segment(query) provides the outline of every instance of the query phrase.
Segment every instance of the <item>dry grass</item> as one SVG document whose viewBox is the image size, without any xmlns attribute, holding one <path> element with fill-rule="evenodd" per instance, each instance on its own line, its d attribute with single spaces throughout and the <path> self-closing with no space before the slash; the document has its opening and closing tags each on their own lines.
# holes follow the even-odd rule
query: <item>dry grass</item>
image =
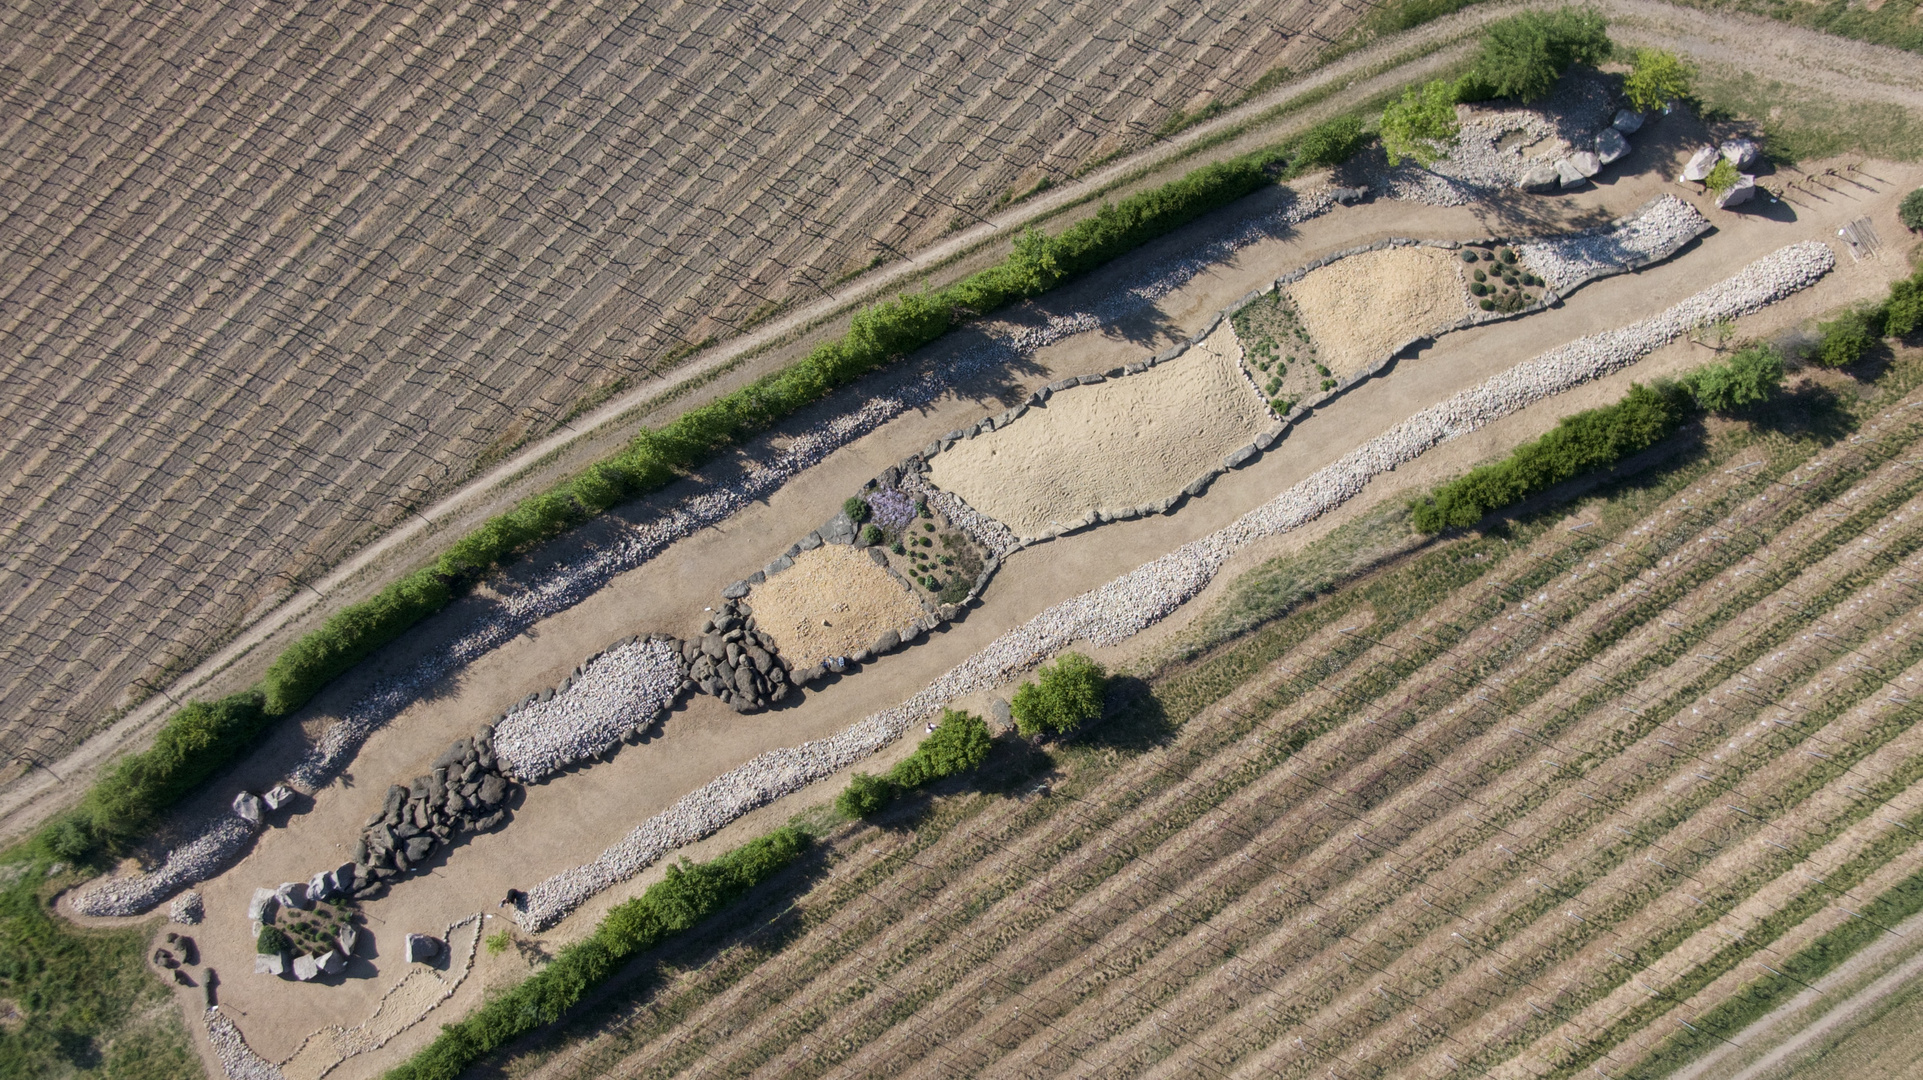
<svg viewBox="0 0 1923 1080">
<path fill-rule="evenodd" d="M 620 382 L 874 261 L 915 247 L 1014 189 L 1147 142 L 1172 111 L 1238 93 L 1278 63 L 1302 68 L 1363 9 L 1302 3 L 1090 4 L 667 4 L 618 11 L 577 0 L 515 9 L 456 3 L 147 4 L 86 0 L 69 5 L 17 4 L 0 16 L 0 245 L 9 269 L 0 285 L 1 423 L 0 752 L 58 756 L 136 686 L 188 666 L 248 613 L 506 452 Z"/>
<path fill-rule="evenodd" d="M 1422 247 L 1402 247 L 1358 254 L 1312 271 L 1286 289 L 1331 376 L 1341 380 L 1369 368 L 1407 341 L 1454 325 L 1473 312 L 1457 258 L 1444 250 Z"/>
<path fill-rule="evenodd" d="M 836 656 L 848 656 L 872 646 L 886 630 L 902 630 L 925 614 L 921 606 L 903 585 L 872 560 L 868 552 L 849 545 L 827 544 L 796 556 L 794 565 L 754 587 L 748 599 L 759 627 L 774 637 L 782 657 L 798 670 Z"/>
</svg>

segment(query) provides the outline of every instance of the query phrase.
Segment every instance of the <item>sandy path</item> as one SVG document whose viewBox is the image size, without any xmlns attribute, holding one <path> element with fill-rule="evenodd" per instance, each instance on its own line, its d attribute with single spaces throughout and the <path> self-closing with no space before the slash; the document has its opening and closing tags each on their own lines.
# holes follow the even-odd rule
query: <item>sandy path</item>
<svg viewBox="0 0 1923 1080">
<path fill-rule="evenodd" d="M 1408 247 L 1360 253 L 1311 272 L 1286 289 L 1333 377 L 1341 379 L 1368 369 L 1412 338 L 1440 332 L 1473 313 L 1457 257 L 1436 248 Z"/>
<path fill-rule="evenodd" d="M 1117 511 L 1139 507 L 1172 496 L 1275 421 L 1240 368 L 1241 348 L 1226 319 L 1203 343 L 1177 359 L 1143 373 L 1059 393 L 1006 428 L 955 445 L 932 460 L 932 481 L 1027 538 L 1081 523 L 1090 510 Z"/>
<path fill-rule="evenodd" d="M 884 631 L 900 630 L 923 615 L 922 607 L 910 593 L 864 551 L 849 545 L 829 544 L 798 555 L 793 566 L 755 587 L 748 598 L 759 627 L 775 638 L 782 657 L 795 669 L 806 668 L 830 657 L 851 655 L 874 644 Z"/>
</svg>

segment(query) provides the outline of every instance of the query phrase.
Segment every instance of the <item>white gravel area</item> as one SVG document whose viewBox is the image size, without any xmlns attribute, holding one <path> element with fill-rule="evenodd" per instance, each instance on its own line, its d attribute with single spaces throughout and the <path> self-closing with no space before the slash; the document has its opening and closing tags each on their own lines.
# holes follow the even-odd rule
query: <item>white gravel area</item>
<svg viewBox="0 0 1923 1080">
<path fill-rule="evenodd" d="M 175 898 L 169 906 L 169 917 L 172 922 L 185 925 L 199 924 L 204 916 L 204 907 L 201 895 L 198 891 L 188 891 Z"/>
<path fill-rule="evenodd" d="M 1462 126 L 1446 157 L 1427 168 L 1410 161 L 1391 168 L 1379 149 L 1368 152 L 1357 171 L 1366 182 L 1393 198 L 1444 206 L 1460 206 L 1514 190 L 1519 177 L 1530 167 L 1550 164 L 1567 155 L 1570 147 L 1593 148 L 1595 136 L 1610 122 L 1617 107 L 1607 87 L 1596 79 L 1567 79 L 1549 98 L 1535 107 L 1495 110 L 1478 109 Z M 1526 155 L 1523 151 L 1540 147 L 1537 153 Z"/>
<path fill-rule="evenodd" d="M 1646 206 L 1637 214 L 1599 230 L 1573 236 L 1523 243 L 1516 248 L 1522 264 L 1546 281 L 1551 289 L 1563 295 L 1588 280 L 1632 269 L 1667 258 L 1710 227 L 1710 222 L 1690 204 L 1667 193 Z"/>
<path fill-rule="evenodd" d="M 516 919 L 530 931 L 549 927 L 590 897 L 634 875 L 666 853 L 711 834 L 742 815 L 863 759 L 960 696 L 996 687 L 1080 640 L 1100 646 L 1117 644 L 1166 616 L 1202 590 L 1230 557 L 1251 542 L 1300 527 L 1355 497 L 1370 479 L 1414 459 L 1429 449 L 1573 387 L 1621 369 L 1706 321 L 1749 313 L 1814 283 L 1835 266 L 1835 254 L 1822 243 L 1806 242 L 1781 249 L 1656 316 L 1620 329 L 1584 337 L 1512 368 L 1417 414 L 1217 532 L 1183 546 L 1097 589 L 1057 604 L 999 638 L 897 707 L 869 716 L 833 736 L 766 753 L 698 788 L 648 820 L 592 862 L 563 872 L 536 885 Z"/>
<path fill-rule="evenodd" d="M 285 1080 L 284 1073 L 275 1065 L 262 1058 L 251 1049 L 235 1025 L 219 1008 L 207 1009 L 205 1019 L 209 1040 L 221 1062 L 223 1070 L 230 1080 Z"/>
<path fill-rule="evenodd" d="M 552 774 L 577 761 L 600 754 L 671 707 L 684 675 L 680 651 L 671 640 L 642 640 L 610 650 L 586 665 L 565 690 L 547 701 L 532 703 L 509 712 L 495 727 L 493 746 L 503 770 L 524 784 Z"/>
<path fill-rule="evenodd" d="M 619 574 L 647 562 L 673 544 L 772 494 L 796 475 L 906 411 L 923 408 L 947 395 L 956 382 L 1008 367 L 1050 344 L 1136 315 L 1248 245 L 1287 235 L 1293 226 L 1327 211 L 1335 203 L 1327 191 L 1301 195 L 1274 212 L 1248 219 L 1180 257 L 1141 266 L 1133 276 L 1086 310 L 1051 317 L 1044 323 L 993 336 L 886 395 L 855 399 L 848 411 L 747 463 L 740 478 L 727 482 L 691 483 L 695 492 L 653 519 L 632 525 L 620 540 L 573 563 L 560 564 L 477 619 L 463 636 L 380 685 L 348 707 L 291 772 L 288 782 L 310 792 L 324 786 L 351 760 L 365 739 L 452 673 L 486 655 L 536 623 L 587 598 Z M 252 839 L 252 826 L 229 814 L 202 825 L 194 839 L 172 850 L 158 869 L 99 882 L 77 893 L 73 906 L 88 916 L 129 916 L 145 913 L 183 887 L 215 876 L 242 856 Z"/>
</svg>

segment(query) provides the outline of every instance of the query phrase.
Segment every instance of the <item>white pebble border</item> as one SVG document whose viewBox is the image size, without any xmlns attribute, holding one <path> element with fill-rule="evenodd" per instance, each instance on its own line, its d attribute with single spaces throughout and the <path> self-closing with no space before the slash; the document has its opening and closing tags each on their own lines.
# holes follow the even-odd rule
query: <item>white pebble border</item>
<svg viewBox="0 0 1923 1080">
<path fill-rule="evenodd" d="M 234 1023 L 216 1006 L 205 1011 L 205 1019 L 209 1040 L 221 1062 L 224 1073 L 231 1080 L 286 1080 L 280 1068 L 261 1057 L 250 1048 Z"/>
<path fill-rule="evenodd" d="M 349 706 L 289 774 L 289 783 L 310 792 L 326 785 L 370 736 L 453 672 L 513 639 L 532 625 L 587 598 L 619 574 L 642 565 L 673 544 L 772 494 L 797 474 L 906 411 L 928 407 L 947 394 L 956 382 L 1007 367 L 1048 345 L 1138 314 L 1247 245 L 1288 236 L 1294 226 L 1335 206 L 1332 196 L 1325 191 L 1296 196 L 1276 211 L 1239 222 L 1229 232 L 1180 256 L 1140 268 L 1132 279 L 1084 311 L 1049 317 L 1045 323 L 990 337 L 888 395 L 856 400 L 854 407 L 745 465 L 739 479 L 705 486 L 649 522 L 633 526 L 618 541 L 574 563 L 561 564 L 478 618 L 465 634 Z M 129 916 L 145 913 L 188 884 L 212 878 L 234 862 L 251 842 L 252 827 L 228 814 L 204 826 L 195 839 L 169 852 L 161 866 L 149 872 L 105 880 L 76 893 L 74 909 L 91 916 Z"/>
<path fill-rule="evenodd" d="M 903 492 L 926 499 L 930 507 L 941 514 L 996 559 L 1001 559 L 1023 546 L 1021 540 L 1003 523 L 973 508 L 958 496 L 932 485 L 918 469 L 904 468 L 898 486 Z"/>
<path fill-rule="evenodd" d="M 194 925 L 200 923 L 204 916 L 204 907 L 201 895 L 198 891 L 188 891 L 175 898 L 170 905 L 169 917 L 172 922 L 185 925 Z"/>
<path fill-rule="evenodd" d="M 1517 251 L 1521 262 L 1562 296 L 1585 281 L 1665 259 L 1709 227 L 1709 222 L 1692 206 L 1673 195 L 1664 195 L 1630 216 L 1603 229 L 1579 235 L 1518 244 Z"/>
<path fill-rule="evenodd" d="M 1806 242 L 1781 249 L 1654 317 L 1620 329 L 1588 336 L 1516 366 L 1417 414 L 1217 532 L 1183 546 L 1097 589 L 1058 604 L 1001 637 L 895 708 L 867 717 L 833 736 L 766 753 L 698 788 L 644 823 L 594 861 L 558 874 L 534 886 L 516 918 L 529 931 L 548 928 L 595 894 L 635 875 L 663 855 L 715 832 L 741 816 L 873 754 L 955 698 L 1004 684 L 1018 674 L 1081 639 L 1100 646 L 1117 644 L 1166 616 L 1202 590 L 1231 555 L 1252 541 L 1298 528 L 1355 497 L 1371 478 L 1413 460 L 1428 449 L 1574 387 L 1621 369 L 1704 322 L 1746 314 L 1814 283 L 1835 266 L 1835 254 L 1823 243 Z"/>
<path fill-rule="evenodd" d="M 671 707 L 683 675 L 679 650 L 671 641 L 643 640 L 608 651 L 586 667 L 565 692 L 508 713 L 495 727 L 493 746 L 502 769 L 524 784 L 552 774 L 577 761 L 600 754 L 634 730 L 652 722 L 658 714 Z"/>
</svg>

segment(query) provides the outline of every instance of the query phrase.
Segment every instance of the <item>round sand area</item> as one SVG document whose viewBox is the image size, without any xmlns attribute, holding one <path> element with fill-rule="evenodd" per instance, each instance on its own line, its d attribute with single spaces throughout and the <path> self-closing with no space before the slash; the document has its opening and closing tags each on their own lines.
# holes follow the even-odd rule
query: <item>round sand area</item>
<svg viewBox="0 0 1923 1080">
<path fill-rule="evenodd" d="M 1256 389 L 1240 371 L 1241 350 L 1228 319 L 1212 335 L 1180 357 L 1142 373 L 1064 390 L 1002 429 L 957 443 L 931 460 L 931 480 L 1025 538 L 1083 522 L 1090 509 L 1116 512 L 1157 502 L 1175 494 L 1275 422 Z"/>
<path fill-rule="evenodd" d="M 1368 369 L 1411 339 L 1440 332 L 1474 313 L 1457 256 L 1445 250 L 1423 247 L 1401 247 L 1356 254 L 1312 271 L 1286 289 L 1325 366 L 1340 380 Z"/>
<path fill-rule="evenodd" d="M 748 600 L 759 628 L 773 637 L 783 658 L 795 669 L 805 668 L 831 657 L 848 656 L 872 646 L 886 630 L 902 630 L 925 613 L 916 599 L 866 552 L 850 545 L 828 544 L 795 556 L 794 565 L 754 586 Z"/>
</svg>

